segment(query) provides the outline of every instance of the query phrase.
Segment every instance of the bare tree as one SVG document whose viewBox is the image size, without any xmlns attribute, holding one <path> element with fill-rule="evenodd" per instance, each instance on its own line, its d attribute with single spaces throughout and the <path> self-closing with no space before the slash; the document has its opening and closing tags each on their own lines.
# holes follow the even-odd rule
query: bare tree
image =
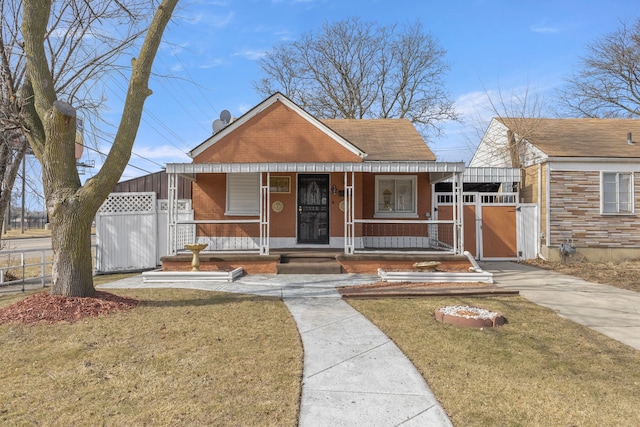
<svg viewBox="0 0 640 427">
<path fill-rule="evenodd" d="M 525 88 L 518 92 L 513 92 L 506 98 L 499 87 L 495 96 L 491 96 L 487 93 L 487 99 L 495 117 L 499 119 L 507 128 L 506 143 L 506 150 L 508 154 L 513 168 L 520 168 L 523 164 L 526 152 L 525 149 L 525 143 L 534 137 L 541 124 L 545 107 L 544 96 L 538 91 L 532 90 L 528 84 Z"/>
<path fill-rule="evenodd" d="M 314 115 L 321 118 L 408 118 L 421 130 L 440 132 L 439 123 L 457 119 L 449 94 L 445 91 L 442 79 L 450 67 L 444 60 L 445 52 L 431 35 L 424 33 L 422 26 L 419 22 L 400 28 L 396 26 L 380 26 L 372 22 L 365 22 L 355 17 L 332 24 L 325 23 L 317 33 L 310 32 L 303 35 L 299 41 L 284 43 L 275 47 L 261 59 L 261 67 L 266 76 L 253 84 L 257 92 L 265 96 L 280 91 Z"/>
<path fill-rule="evenodd" d="M 69 100 L 73 101 L 73 97 L 62 98 L 56 90 L 52 59 L 47 52 L 47 38 L 51 13 L 55 3 L 51 0 L 24 0 L 23 5 L 22 30 L 27 73 L 23 87 L 24 101 L 22 112 L 26 119 L 26 135 L 35 155 L 42 167 L 42 177 L 47 209 L 52 229 L 52 247 L 54 256 L 52 274 L 52 293 L 67 296 L 91 296 L 95 292 L 92 275 L 91 238 L 91 224 L 96 212 L 120 177 L 131 155 L 131 151 L 141 118 L 144 102 L 151 92 L 148 86 L 152 65 L 164 32 L 178 0 L 162 0 L 150 23 L 137 58 L 131 61 L 131 75 L 121 118 L 112 146 L 102 168 L 96 175 L 81 185 L 75 161 L 76 111 Z M 87 0 L 82 3 L 93 9 L 94 3 Z M 66 70 L 64 63 L 58 63 L 57 69 Z"/>
<path fill-rule="evenodd" d="M 632 25 L 622 24 L 621 28 L 587 45 L 587 55 L 581 59 L 580 69 L 567 79 L 567 86 L 560 91 L 559 97 L 561 102 L 571 113 L 586 117 L 601 118 L 635 118 L 640 117 L 640 17 Z"/>
<path fill-rule="evenodd" d="M 54 87 L 58 97 L 72 103 L 88 122 L 94 122 L 99 115 L 100 108 L 104 100 L 101 89 L 101 83 L 104 76 L 122 68 L 118 63 L 119 57 L 130 50 L 143 33 L 141 26 L 153 13 L 155 1 L 131 0 L 124 4 L 116 0 L 66 0 L 52 2 L 49 22 L 45 35 L 44 44 Z M 25 133 L 25 122 L 22 111 L 26 98 L 22 91 L 25 86 L 26 68 L 23 38 L 20 26 L 23 2 L 19 0 L 0 0 L 0 177 L 2 181 L 2 191 L 0 195 L 0 218 L 4 217 L 20 164 L 29 147 Z M 119 37 L 113 37 L 116 26 L 118 30 Z"/>
</svg>

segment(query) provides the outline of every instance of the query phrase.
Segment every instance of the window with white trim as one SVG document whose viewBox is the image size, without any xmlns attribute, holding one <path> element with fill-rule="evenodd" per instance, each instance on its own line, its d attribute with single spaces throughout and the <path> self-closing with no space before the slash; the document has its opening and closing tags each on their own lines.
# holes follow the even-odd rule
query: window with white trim
<svg viewBox="0 0 640 427">
<path fill-rule="evenodd" d="M 259 215 L 260 193 L 259 174 L 255 173 L 234 173 L 232 174 L 227 174 L 226 185 L 226 210 L 225 215 L 234 216 L 248 216 Z"/>
<path fill-rule="evenodd" d="M 601 177 L 601 212 L 604 214 L 628 214 L 634 212 L 633 179 L 633 174 L 628 172 L 602 172 Z"/>
<path fill-rule="evenodd" d="M 375 212 L 375 217 L 417 217 L 417 176 L 404 176 L 376 175 Z"/>
</svg>

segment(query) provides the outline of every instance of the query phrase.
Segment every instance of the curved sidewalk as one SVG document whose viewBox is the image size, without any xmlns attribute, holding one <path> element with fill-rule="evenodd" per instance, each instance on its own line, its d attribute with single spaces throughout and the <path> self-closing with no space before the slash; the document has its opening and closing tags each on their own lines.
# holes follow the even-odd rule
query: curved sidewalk
<svg viewBox="0 0 640 427">
<path fill-rule="evenodd" d="M 296 322 L 304 347 L 303 383 L 300 410 L 300 426 L 453 426 L 423 378 L 414 366 L 389 338 L 363 316 L 341 299 L 335 287 L 376 282 L 377 276 L 339 274 L 341 275 L 257 275 L 245 276 L 232 283 L 200 282 L 156 283 L 144 283 L 141 277 L 130 278 L 100 286 L 101 289 L 110 288 L 177 287 L 282 297 Z"/>
<path fill-rule="evenodd" d="M 495 284 L 508 289 L 518 290 L 523 297 L 535 303 L 553 310 L 561 316 L 599 332 L 634 348 L 640 350 L 640 293 L 621 289 L 615 287 L 589 282 L 573 276 L 566 275 L 513 262 L 492 262 L 481 262 L 482 268 L 494 274 Z"/>
</svg>

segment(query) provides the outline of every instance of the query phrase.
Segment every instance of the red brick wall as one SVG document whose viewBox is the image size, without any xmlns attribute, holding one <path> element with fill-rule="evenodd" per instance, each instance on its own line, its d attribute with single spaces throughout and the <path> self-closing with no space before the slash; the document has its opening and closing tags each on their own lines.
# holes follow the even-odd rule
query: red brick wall
<svg viewBox="0 0 640 427">
<path fill-rule="evenodd" d="M 627 248 L 640 246 L 640 225 L 637 215 L 601 215 L 600 210 L 600 175 L 599 171 L 585 172 L 552 171 L 550 175 L 550 236 L 549 246 L 557 246 L 566 239 L 573 238 L 575 245 L 579 247 L 602 248 Z M 635 188 L 634 192 L 636 209 L 640 209 L 640 189 L 639 184 L 640 174 L 636 173 L 634 177 Z"/>
<path fill-rule="evenodd" d="M 345 148 L 296 113 L 290 110 L 282 103 L 276 102 L 214 144 L 194 159 L 194 163 L 203 163 L 220 162 L 229 163 L 252 162 L 359 162 L 363 160 Z"/>
<path fill-rule="evenodd" d="M 431 187 L 428 173 L 417 174 L 417 192 L 418 196 L 417 205 L 417 209 L 418 219 L 426 219 L 425 214 L 431 211 Z M 375 177 L 380 176 L 385 174 L 365 174 L 363 181 L 364 186 L 366 189 L 363 196 L 363 210 L 364 218 L 369 219 L 374 218 L 375 212 Z M 401 175 L 412 176 L 416 174 L 386 174 L 388 175 Z"/>
</svg>

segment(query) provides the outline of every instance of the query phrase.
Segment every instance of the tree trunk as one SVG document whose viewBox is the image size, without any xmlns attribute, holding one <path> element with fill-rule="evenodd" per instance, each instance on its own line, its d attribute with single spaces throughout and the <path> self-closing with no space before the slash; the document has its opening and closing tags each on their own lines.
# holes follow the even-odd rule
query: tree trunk
<svg viewBox="0 0 640 427">
<path fill-rule="evenodd" d="M 0 193 L 0 224 L 5 216 L 7 209 L 11 200 L 11 195 L 17 175 L 18 170 L 21 162 L 24 157 L 28 147 L 26 140 L 20 144 L 15 153 L 15 157 L 8 142 L 8 138 L 4 140 L 0 149 L 0 177 L 2 177 L 2 181 Z M 2 230 L 0 230 L 0 243 L 1 241 L 1 234 Z M 7 223 L 4 227 L 8 227 Z"/>
<path fill-rule="evenodd" d="M 93 215 L 87 213 L 73 203 L 66 203 L 54 207 L 56 213 L 51 222 L 53 258 L 51 293 L 55 295 L 89 297 L 94 295 L 91 241 L 91 227 Z"/>
<path fill-rule="evenodd" d="M 48 0 L 23 1 L 22 31 L 27 62 L 28 79 L 25 83 L 25 91 L 34 93 L 23 109 L 30 129 L 27 137 L 42 167 L 42 178 L 48 214 L 52 230 L 52 248 L 54 253 L 52 293 L 64 296 L 93 296 L 95 292 L 93 285 L 90 226 L 97 211 L 117 182 L 128 162 L 141 118 L 145 99 L 151 94 L 148 85 L 151 68 L 165 29 L 178 0 L 162 0 L 151 22 L 137 59 L 132 60 L 132 73 L 123 109 L 122 118 L 111 149 L 100 171 L 81 185 L 75 161 L 76 112 L 71 105 L 58 99 L 44 46 L 52 2 Z"/>
<path fill-rule="evenodd" d="M 67 102 L 55 101 L 44 124 L 48 144 L 43 155 L 45 160 L 42 164 L 43 183 L 47 204 L 47 211 L 51 222 L 53 259 L 51 293 L 56 295 L 88 297 L 93 296 L 95 292 L 93 285 L 91 245 L 91 225 L 99 204 L 87 197 L 81 197 L 78 191 L 81 187 L 75 163 L 75 140 L 76 118 L 75 110 Z"/>
</svg>

